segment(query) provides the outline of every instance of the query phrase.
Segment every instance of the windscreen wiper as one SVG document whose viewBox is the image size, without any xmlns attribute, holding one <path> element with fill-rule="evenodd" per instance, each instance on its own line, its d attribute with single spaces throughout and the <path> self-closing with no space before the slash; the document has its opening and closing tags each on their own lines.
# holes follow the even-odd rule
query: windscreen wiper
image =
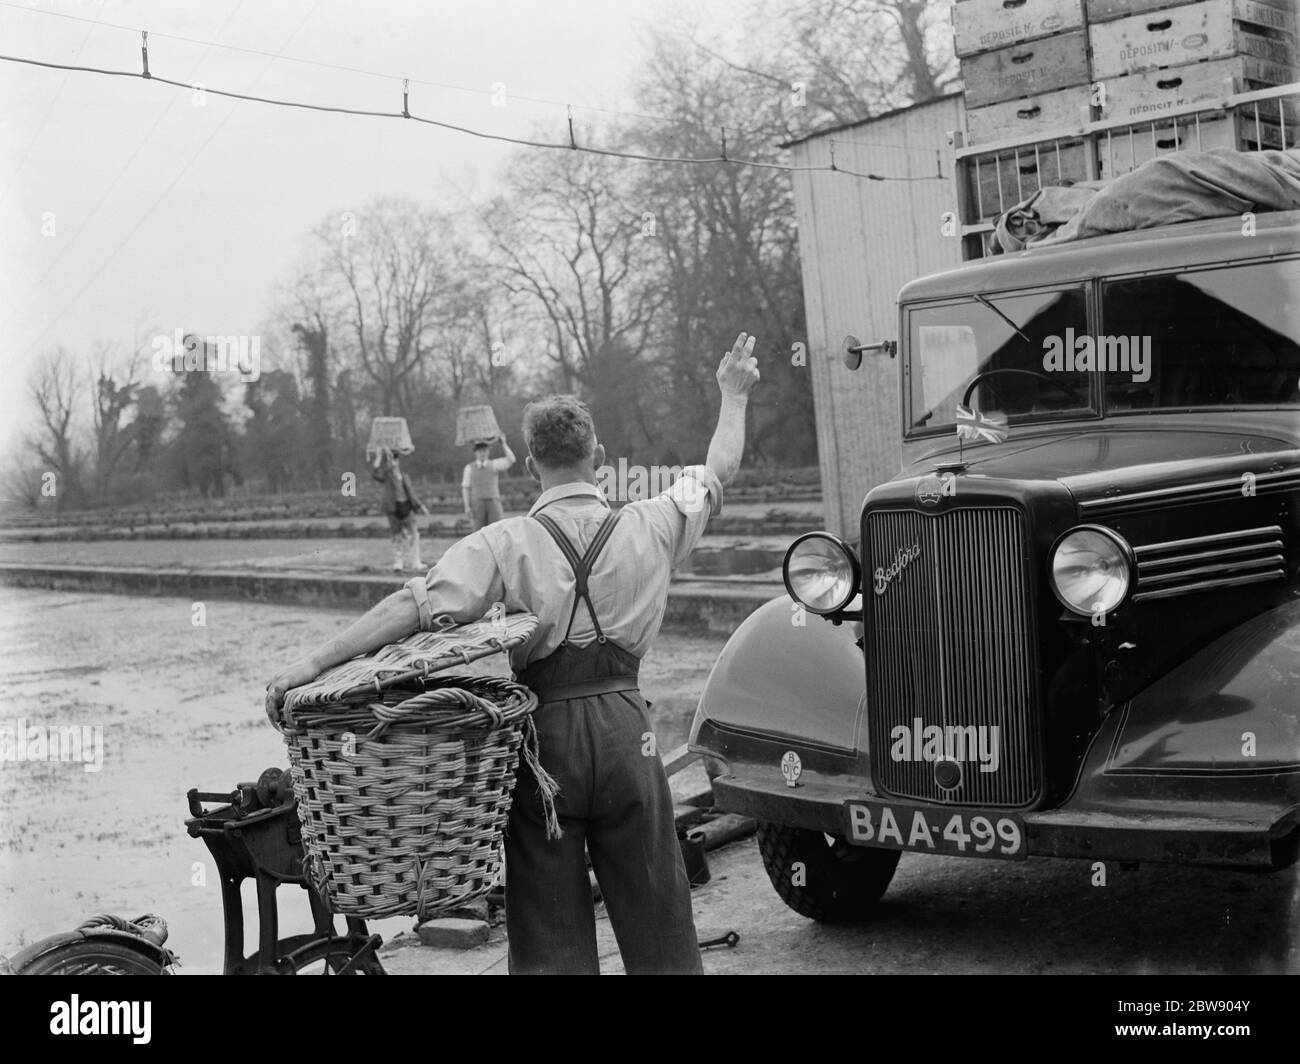
<svg viewBox="0 0 1300 1064">
<path fill-rule="evenodd" d="M 993 304 L 986 298 L 978 294 L 972 294 L 972 298 L 992 311 L 996 314 L 1014 330 L 1019 337 L 1027 343 L 1030 343 L 1029 338 L 1011 318 Z"/>
</svg>

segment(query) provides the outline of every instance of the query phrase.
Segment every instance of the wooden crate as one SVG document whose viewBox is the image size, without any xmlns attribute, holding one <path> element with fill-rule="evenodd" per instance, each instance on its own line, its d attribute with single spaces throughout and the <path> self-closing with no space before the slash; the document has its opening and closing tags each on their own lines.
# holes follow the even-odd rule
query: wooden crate
<svg viewBox="0 0 1300 1064">
<path fill-rule="evenodd" d="M 1152 123 L 1115 132 L 1109 137 L 1101 137 L 1098 142 L 1100 177 L 1107 179 L 1127 173 L 1153 158 L 1181 151 L 1205 151 L 1221 148 L 1249 151 L 1297 146 L 1297 129 L 1288 125 L 1284 141 L 1279 125 L 1240 115 L 1230 116 L 1220 115 L 1194 123 L 1179 121 L 1176 125 L 1169 121 Z"/>
<path fill-rule="evenodd" d="M 1082 140 L 1047 142 L 1022 148 L 966 157 L 962 161 L 965 176 L 969 222 L 987 222 L 1032 194 L 1043 185 L 1073 184 L 1087 179 L 1087 154 Z"/>
<path fill-rule="evenodd" d="M 1205 101 L 1217 102 L 1230 95 L 1268 86 L 1282 85 L 1300 80 L 1300 67 L 1271 63 L 1248 56 L 1236 56 L 1118 77 L 1105 81 L 1105 106 L 1102 112 L 1102 119 L 1153 119 L 1172 109 Z M 1261 115 L 1277 120 L 1283 101 L 1269 100 L 1258 103 Z M 1300 118 L 1300 101 L 1290 97 L 1284 102 L 1288 125 Z"/>
<path fill-rule="evenodd" d="M 1080 29 L 975 55 L 960 62 L 967 107 L 978 107 L 1089 83 L 1087 47 L 1087 31 Z"/>
<path fill-rule="evenodd" d="M 1010 139 L 1051 136 L 1078 130 L 1091 120 L 1091 91 L 1087 84 L 1025 98 L 969 109 L 966 113 L 968 143 L 972 145 Z"/>
<path fill-rule="evenodd" d="M 1266 14 L 1295 23 L 1294 15 L 1257 0 L 1202 0 L 1198 2 L 1089 26 L 1093 80 L 1106 79 L 1158 68 L 1223 57 L 1247 55 L 1278 64 L 1295 64 L 1298 60 L 1294 37 L 1275 29 L 1257 30 L 1245 24 L 1250 17 Z"/>
<path fill-rule="evenodd" d="M 1185 5 L 1189 0 L 1086 0 L 1086 16 L 1089 24 L 1133 16 L 1163 9 Z M 1256 0 L 1256 2 L 1286 13 L 1295 11 L 1295 0 Z M 1264 21 L 1262 25 L 1272 25 L 1271 21 Z M 1262 15 L 1266 19 L 1271 17 L 1267 15 Z"/>
<path fill-rule="evenodd" d="M 956 55 L 963 57 L 1077 28 L 1083 25 L 1083 0 L 1007 0 L 960 0 L 953 8 L 954 41 Z"/>
</svg>

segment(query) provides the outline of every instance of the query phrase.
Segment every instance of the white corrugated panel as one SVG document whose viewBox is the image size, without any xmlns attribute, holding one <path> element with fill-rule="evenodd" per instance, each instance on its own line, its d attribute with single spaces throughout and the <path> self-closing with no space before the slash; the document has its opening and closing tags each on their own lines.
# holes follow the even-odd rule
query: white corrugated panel
<svg viewBox="0 0 1300 1064">
<path fill-rule="evenodd" d="M 952 95 L 838 131 L 825 133 L 792 147 L 795 166 L 828 166 L 833 146 L 835 165 L 857 173 L 912 180 L 875 181 L 833 172 L 794 172 L 793 180 L 808 328 L 809 365 L 812 371 L 821 474 L 828 530 L 856 539 L 860 505 L 868 490 L 896 474 L 901 466 L 898 361 L 868 352 L 859 371 L 848 371 L 841 359 L 841 341 L 850 332 L 865 342 L 898 338 L 897 294 L 903 285 L 917 277 L 961 264 L 960 237 L 943 235 L 943 213 L 958 211 L 953 153 L 947 142 L 948 131 L 962 129 L 961 95 Z"/>
</svg>

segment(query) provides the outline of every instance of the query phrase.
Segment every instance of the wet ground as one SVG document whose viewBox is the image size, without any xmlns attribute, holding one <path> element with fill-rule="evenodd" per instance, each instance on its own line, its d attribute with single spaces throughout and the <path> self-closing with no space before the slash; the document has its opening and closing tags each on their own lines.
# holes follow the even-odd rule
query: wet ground
<svg viewBox="0 0 1300 1064">
<path fill-rule="evenodd" d="M 226 568 L 328 573 L 390 573 L 393 557 L 388 539 L 269 538 L 265 539 L 159 540 L 32 542 L 10 539 L 0 541 L 0 562 L 181 568 Z M 737 539 L 733 537 L 706 537 L 678 573 L 682 579 L 722 579 L 759 580 L 779 584 L 781 562 L 792 535 Z M 447 538 L 421 537 L 421 562 L 431 567 L 453 541 Z"/>
<path fill-rule="evenodd" d="M 288 764 L 282 744 L 262 712 L 262 692 L 273 671 L 350 622 L 353 613 L 231 602 L 206 602 L 206 627 L 193 627 L 189 600 L 4 589 L 0 589 L 0 726 L 17 721 L 102 728 L 104 758 L 98 772 L 68 763 L 0 761 L 0 953 L 9 953 L 39 937 L 72 928 L 92 914 L 109 911 L 129 917 L 156 911 L 172 926 L 169 944 L 180 953 L 185 973 L 220 971 L 222 921 L 219 885 L 207 848 L 184 833 L 185 793 L 191 786 L 220 793 L 274 765 Z M 699 685 L 722 645 L 721 638 L 664 636 L 642 668 L 658 740 L 664 750 L 684 742 Z M 308 929 L 306 920 L 294 920 L 302 894 L 286 900 L 285 933 Z M 385 939 L 411 927 L 408 918 L 377 923 Z M 707 784 L 701 774 L 693 783 L 696 792 Z"/>
<path fill-rule="evenodd" d="M 0 725 L 19 718 L 54 724 L 100 726 L 104 739 L 102 770 L 90 773 L 73 764 L 0 762 L 0 953 L 68 927 L 101 910 L 132 916 L 154 910 L 167 918 L 186 973 L 218 970 L 221 942 L 220 892 L 207 850 L 184 833 L 185 791 L 192 786 L 221 791 L 285 761 L 279 738 L 264 720 L 260 695 L 271 670 L 348 622 L 352 614 L 245 603 L 208 602 L 205 627 L 194 628 L 189 600 L 0 589 Z M 788 910 L 771 889 L 752 838 L 709 855 L 714 880 L 694 892 L 696 920 L 702 938 L 735 929 L 742 939 L 735 949 L 706 952 L 706 971 L 739 973 L 922 972 L 1046 974 L 1059 972 L 1300 973 L 1300 883 L 1295 870 L 1266 876 L 1148 865 L 1129 872 L 1111 864 L 1100 887 L 1089 862 L 1037 860 L 1014 863 L 905 855 L 877 916 L 867 923 L 840 928 L 815 924 Z M 682 742 L 700 689 L 723 638 L 667 634 L 646 661 L 643 672 L 661 750 Z M 495 929 L 490 944 L 466 953 L 401 948 L 385 960 L 393 972 L 505 972 L 502 930 Z M 598 926 L 606 970 L 620 970 L 607 920 Z M 284 932 L 303 930 L 300 894 L 288 900 Z M 374 925 L 390 942 L 411 926 L 403 917 Z M 703 782 L 697 768 L 673 781 L 680 794 L 694 792 Z"/>
</svg>

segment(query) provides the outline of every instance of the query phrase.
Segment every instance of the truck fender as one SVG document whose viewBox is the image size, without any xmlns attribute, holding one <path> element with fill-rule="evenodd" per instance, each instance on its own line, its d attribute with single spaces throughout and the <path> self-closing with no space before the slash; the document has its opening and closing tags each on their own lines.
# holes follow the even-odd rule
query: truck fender
<svg viewBox="0 0 1300 1064">
<path fill-rule="evenodd" d="M 1078 782 L 1074 804 L 1115 809 L 1116 803 L 1164 795 L 1171 798 L 1215 778 L 1219 801 L 1233 799 L 1281 808 L 1300 807 L 1300 598 L 1261 613 L 1223 635 L 1112 712 L 1091 746 Z"/>
<path fill-rule="evenodd" d="M 706 682 L 690 734 L 693 747 L 713 746 L 707 736 L 729 732 L 797 742 L 800 747 L 820 747 L 849 752 L 855 751 L 865 692 L 865 663 L 851 624 L 835 626 L 784 597 L 767 601 L 738 627 L 722 650 Z M 725 758 L 725 750 L 711 749 L 704 751 Z"/>
</svg>

